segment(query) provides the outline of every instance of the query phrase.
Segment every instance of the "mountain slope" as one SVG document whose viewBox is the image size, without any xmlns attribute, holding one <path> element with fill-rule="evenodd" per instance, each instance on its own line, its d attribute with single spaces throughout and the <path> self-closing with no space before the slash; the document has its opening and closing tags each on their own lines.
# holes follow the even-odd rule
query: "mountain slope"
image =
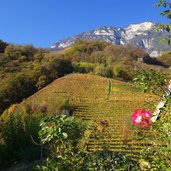
<svg viewBox="0 0 171 171">
<path fill-rule="evenodd" d="M 111 80 L 112 87 L 109 95 L 109 79 L 103 77 L 84 74 L 71 74 L 56 80 L 52 83 L 35 94 L 16 107 L 15 110 L 22 110 L 23 112 L 27 109 L 32 110 L 31 112 L 36 114 L 36 110 L 40 110 L 46 114 L 50 114 L 54 115 L 58 114 L 60 105 L 62 101 L 68 100 L 74 107 L 74 115 L 84 120 L 88 120 L 89 125 L 89 129 L 84 133 L 88 136 L 87 143 L 87 151 L 97 151 L 102 150 L 104 146 L 115 152 L 124 152 L 130 155 L 135 157 L 140 155 L 141 149 L 145 146 L 151 147 L 154 145 L 148 140 L 137 140 L 135 136 L 136 134 L 136 127 L 133 126 L 131 120 L 131 115 L 135 109 L 139 108 L 143 108 L 151 112 L 153 112 L 159 97 L 155 95 L 142 93 L 137 90 L 129 83 L 121 82 L 123 81 Z M 155 130 L 145 129 L 140 129 L 141 133 L 149 135 L 149 137 L 154 138 L 154 142 L 158 144 L 156 137 L 158 134 Z M 102 135 L 98 138 L 95 136 L 100 135 Z M 157 144 L 154 148 L 158 148 Z M 100 132 L 102 128 L 103 132 Z"/>
<path fill-rule="evenodd" d="M 143 49 L 147 52 L 152 56 L 155 57 L 161 54 L 162 54 L 162 52 L 170 50 L 170 47 L 166 44 L 161 44 L 160 41 L 161 39 L 169 36 L 169 33 L 165 32 L 166 31 L 161 30 L 157 32 L 154 32 L 154 29 L 159 25 L 158 23 L 150 22 L 143 22 L 145 23 L 133 24 L 129 25 L 129 26 L 124 28 L 118 27 L 106 27 L 108 26 L 99 27 L 93 30 L 88 32 L 84 32 L 80 34 L 72 36 L 68 38 L 55 43 L 51 46 L 51 49 L 61 49 L 66 48 L 74 44 L 76 41 L 81 40 L 102 40 L 113 44 L 120 45 L 126 45 L 130 44 L 132 45 L 136 45 Z"/>
</svg>

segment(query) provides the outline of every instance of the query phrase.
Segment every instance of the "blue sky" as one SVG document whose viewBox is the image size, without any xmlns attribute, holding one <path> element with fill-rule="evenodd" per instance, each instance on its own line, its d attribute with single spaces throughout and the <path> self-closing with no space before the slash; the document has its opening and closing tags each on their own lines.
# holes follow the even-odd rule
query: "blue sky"
<svg viewBox="0 0 171 171">
<path fill-rule="evenodd" d="M 159 15 L 162 9 L 158 9 L 153 5 L 159 0 L 0 0 L 0 39 L 11 43 L 20 44 L 32 44 L 37 47 L 48 47 L 52 44 L 62 39 L 75 34 L 93 29 L 99 26 L 117 26 L 124 27 L 132 23 L 138 23 L 148 21 L 160 22 L 165 23 L 170 22 L 163 17 Z"/>
</svg>

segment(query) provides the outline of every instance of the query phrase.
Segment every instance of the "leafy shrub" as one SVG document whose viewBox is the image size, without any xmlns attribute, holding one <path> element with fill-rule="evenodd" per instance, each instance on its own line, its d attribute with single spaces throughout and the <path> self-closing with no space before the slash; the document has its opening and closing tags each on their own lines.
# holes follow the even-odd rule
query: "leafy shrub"
<svg viewBox="0 0 171 171">
<path fill-rule="evenodd" d="M 33 59 L 33 56 L 37 51 L 32 45 L 22 46 L 17 45 L 17 46 L 11 44 L 9 45 L 5 48 L 4 54 L 6 57 L 7 58 L 11 60 L 16 60 L 22 57 L 23 55 L 25 59 L 25 60 L 29 61 Z"/>
<path fill-rule="evenodd" d="M 146 170 L 154 170 L 170 171 L 171 169 L 171 122 L 170 124 L 171 118 L 171 113 L 167 106 L 164 108 L 163 108 L 160 114 L 161 115 L 158 121 L 156 122 L 158 122 L 153 129 L 159 131 L 159 134 L 155 137 L 155 141 L 153 136 L 150 140 L 150 136 L 149 138 L 149 142 L 150 141 L 154 144 L 153 147 L 149 147 L 148 150 L 146 148 L 142 149 L 141 155 L 141 159 L 139 161 L 140 165 L 140 167 L 142 163 L 146 163 L 146 166 L 151 167 Z M 158 146 L 156 142 L 162 142 L 159 148 L 159 146 Z M 168 102 L 167 100 L 167 105 L 170 104 L 170 98 Z M 156 144 L 156 148 L 154 150 L 154 147 Z M 147 138 L 145 135 L 144 138 Z M 144 169 L 145 171 L 145 168 Z"/>
<path fill-rule="evenodd" d="M 46 86 L 48 81 L 47 76 L 43 75 L 41 75 L 38 79 L 38 83 L 37 81 L 36 86 L 38 89 L 39 90 L 44 87 Z"/>
<path fill-rule="evenodd" d="M 148 92 L 161 93 L 161 92 L 163 93 L 165 86 L 167 82 L 165 74 L 159 71 L 151 70 L 147 71 L 149 70 L 143 70 L 139 72 L 138 72 L 136 76 L 133 80 L 136 86 L 142 90 L 144 92 Z"/>
<path fill-rule="evenodd" d="M 119 77 L 120 76 L 122 71 L 121 68 L 118 67 L 114 67 L 113 70 L 113 74 L 115 77 Z"/>
<path fill-rule="evenodd" d="M 96 64 L 87 62 L 78 62 L 80 63 L 76 62 L 73 62 L 74 70 L 74 72 L 87 73 L 93 72 L 94 68 L 95 68 Z"/>
<path fill-rule="evenodd" d="M 123 153 L 107 151 L 101 151 L 103 152 L 99 152 L 91 153 L 87 154 L 84 160 L 84 165 L 83 163 L 82 169 L 86 171 L 89 170 L 87 171 L 95 170 L 93 171 L 110 170 L 133 170 L 137 168 L 138 170 L 137 162 L 129 157 L 128 157 Z"/>
<path fill-rule="evenodd" d="M 126 157 L 124 153 L 119 153 L 111 152 L 107 150 L 106 151 L 90 153 L 83 150 L 85 146 L 84 142 L 80 143 L 83 136 L 83 132 L 85 132 L 85 126 L 73 117 L 63 116 L 65 115 L 59 115 L 61 116 L 51 117 L 52 118 L 47 117 L 42 120 L 41 125 L 42 128 L 39 133 L 41 140 L 48 151 L 49 156 L 46 161 L 44 165 L 37 166 L 38 170 L 49 171 L 64 170 L 68 171 L 75 170 L 88 171 L 95 170 L 93 171 L 106 170 L 114 170 L 118 169 L 123 170 L 132 170 L 137 168 L 137 162 L 129 157 Z"/>
<path fill-rule="evenodd" d="M 62 115 L 58 115 L 60 116 L 52 117 L 47 117 L 42 120 L 41 125 L 42 129 L 40 130 L 39 135 L 43 144 L 47 147 L 49 156 L 50 158 L 46 161 L 46 165 L 37 167 L 41 170 L 77 170 L 75 169 L 77 166 L 79 162 L 80 164 L 80 158 L 79 147 L 78 147 L 80 139 L 82 138 L 84 129 L 84 125 L 80 123 L 81 122 L 77 120 L 73 117 L 70 117 Z"/>
<path fill-rule="evenodd" d="M 73 72 L 73 67 L 71 61 L 70 61 L 66 59 L 62 59 L 54 58 L 55 59 L 51 59 L 45 63 L 41 69 L 41 74 L 46 76 L 48 79 L 48 83 L 52 82 L 55 79 L 61 77 L 65 75 Z"/>
<path fill-rule="evenodd" d="M 103 51 L 105 47 L 109 45 L 108 43 L 104 41 L 88 40 L 79 40 L 81 41 L 77 41 L 72 47 L 67 50 L 65 56 L 66 54 L 67 58 L 71 59 L 72 61 L 81 62 L 79 61 L 93 62 L 97 61 L 96 57 L 94 59 L 90 57 L 93 52 Z"/>
<path fill-rule="evenodd" d="M 105 75 L 105 67 L 101 65 L 99 65 L 95 67 L 94 72 L 94 73 L 98 75 L 103 76 Z"/>
<path fill-rule="evenodd" d="M 145 57 L 149 56 L 146 52 L 139 48 L 135 46 L 129 45 L 125 46 L 111 45 L 109 46 L 107 46 L 104 50 L 105 57 L 106 56 L 110 56 L 111 60 L 112 63 L 116 63 L 114 62 L 123 60 L 127 59 L 128 61 L 128 59 L 132 61 L 136 61 L 141 58 L 142 60 Z"/>
<path fill-rule="evenodd" d="M 30 115 L 23 117 L 18 113 L 11 113 L 11 114 L 8 120 L 1 123 L 1 127 L 0 132 L 2 137 L 3 143 L 0 147 L 0 148 L 4 150 L 0 151 L 0 156 L 2 156 L 1 161 L 1 165 L 5 165 L 15 161 L 24 161 L 22 160 L 32 161 L 39 158 L 39 146 L 38 146 L 34 143 L 34 141 L 38 143 L 39 141 L 38 137 L 39 125 L 39 121 L 40 121 L 39 117 L 37 117 Z"/>
<path fill-rule="evenodd" d="M 114 77 L 113 76 L 113 72 L 111 68 L 106 67 L 104 72 L 104 76 L 110 78 Z"/>
<path fill-rule="evenodd" d="M 131 73 L 130 75 L 130 70 L 126 68 L 125 70 L 124 66 L 120 67 L 122 66 L 118 67 L 117 66 L 113 68 L 113 77 L 116 78 L 120 78 L 126 81 L 130 81 L 132 77 Z"/>
<path fill-rule="evenodd" d="M 5 50 L 5 53 L 4 53 L 7 58 L 10 59 L 15 60 L 19 58 L 19 57 L 23 55 L 23 47 L 21 46 L 8 45 Z"/>
</svg>

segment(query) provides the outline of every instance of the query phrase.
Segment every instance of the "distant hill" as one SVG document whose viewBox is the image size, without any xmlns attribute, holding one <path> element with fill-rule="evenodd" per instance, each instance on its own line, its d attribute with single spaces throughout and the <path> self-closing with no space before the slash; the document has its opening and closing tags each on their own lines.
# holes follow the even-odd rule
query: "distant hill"
<svg viewBox="0 0 171 171">
<path fill-rule="evenodd" d="M 155 32 L 154 30 L 159 24 L 160 23 L 150 22 L 143 22 L 145 23 L 133 24 L 129 25 L 128 27 L 122 28 L 121 27 L 105 26 L 96 28 L 93 30 L 86 32 L 81 33 L 77 35 L 74 35 L 70 37 L 53 44 L 51 47 L 52 51 L 54 49 L 63 49 L 69 47 L 79 40 L 103 40 L 109 43 L 119 45 L 135 45 L 143 49 L 153 57 L 156 57 L 160 55 L 164 52 L 170 50 L 170 47 L 165 43 L 160 43 L 160 40 L 164 38 L 169 36 L 169 33 L 166 32 L 162 30 Z"/>
</svg>

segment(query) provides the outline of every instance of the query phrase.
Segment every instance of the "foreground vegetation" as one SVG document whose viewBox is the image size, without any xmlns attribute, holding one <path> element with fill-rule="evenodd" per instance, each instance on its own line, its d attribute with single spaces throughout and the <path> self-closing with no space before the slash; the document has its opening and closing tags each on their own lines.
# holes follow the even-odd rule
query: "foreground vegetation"
<svg viewBox="0 0 171 171">
<path fill-rule="evenodd" d="M 33 161 L 40 160 L 41 142 L 44 143 L 43 148 L 43 158 L 44 164 L 36 167 L 40 170 L 54 170 L 58 168 L 60 170 L 104 170 L 104 168 L 113 169 L 117 169 L 138 170 L 142 167 L 149 167 L 153 170 L 165 170 L 170 167 L 170 115 L 169 108 L 163 112 L 160 122 L 152 124 L 150 128 L 138 128 L 132 124 L 131 115 L 135 109 L 144 109 L 152 113 L 161 97 L 152 93 L 144 93 L 130 83 L 87 74 L 71 74 L 58 79 L 21 103 L 12 106 L 4 112 L 1 118 L 2 129 L 1 156 L 1 166 L 7 166 L 15 161 Z M 39 128 L 40 116 L 44 118 Z M 26 136 L 27 143 L 21 139 Z M 35 152 L 29 153 L 30 149 Z M 37 137 L 39 132 L 40 139 Z"/>
</svg>

